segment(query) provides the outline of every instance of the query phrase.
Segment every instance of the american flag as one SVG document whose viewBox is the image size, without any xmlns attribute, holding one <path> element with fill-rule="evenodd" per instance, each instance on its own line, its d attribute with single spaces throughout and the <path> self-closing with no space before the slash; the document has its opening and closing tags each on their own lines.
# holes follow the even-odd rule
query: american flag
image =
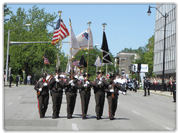
<svg viewBox="0 0 180 133">
<path fill-rule="evenodd" d="M 79 62 L 80 61 L 74 60 L 73 65 L 74 66 L 78 66 Z"/>
<path fill-rule="evenodd" d="M 44 57 L 44 64 L 50 64 L 45 54 L 44 53 L 43 59 Z"/>
<path fill-rule="evenodd" d="M 68 30 L 63 22 L 62 18 L 60 21 L 60 18 L 57 22 L 56 28 L 53 35 L 52 43 L 54 46 L 57 42 L 62 40 L 68 36 L 69 36 L 69 34 Z"/>
</svg>

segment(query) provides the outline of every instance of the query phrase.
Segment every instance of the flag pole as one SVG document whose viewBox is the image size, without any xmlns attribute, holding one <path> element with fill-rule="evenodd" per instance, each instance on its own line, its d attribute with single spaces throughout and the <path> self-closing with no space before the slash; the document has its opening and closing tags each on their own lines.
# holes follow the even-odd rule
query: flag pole
<svg viewBox="0 0 180 133">
<path fill-rule="evenodd" d="M 60 10 L 58 11 L 59 15 L 60 22 L 61 24 L 61 15 L 62 11 Z M 58 48 L 58 53 L 60 52 L 60 46 L 61 44 L 62 46 L 61 41 L 59 41 Z M 58 71 L 58 65 L 57 67 L 57 73 Z M 59 54 L 58 54 L 58 58 L 59 58 Z M 58 60 L 57 61 L 58 63 Z"/>
<path fill-rule="evenodd" d="M 103 27 L 103 32 L 105 32 L 105 27 L 107 24 L 106 23 L 102 23 Z M 102 52 L 102 57 L 101 70 L 101 77 L 102 75 L 102 69 L 103 57 L 103 50 Z M 107 66 L 106 64 L 106 68 L 107 70 Z"/>
<path fill-rule="evenodd" d="M 71 60 L 70 66 L 71 78 L 72 80 L 73 78 L 72 73 L 73 75 L 72 64 L 72 47 L 70 47 L 70 62 Z M 71 30 L 71 26 L 72 22 L 71 24 L 71 19 L 69 19 L 69 23 L 70 27 Z M 71 33 L 70 35 L 70 46 L 71 44 Z"/>
<path fill-rule="evenodd" d="M 88 70 L 89 58 L 89 47 L 90 35 L 90 26 L 91 22 L 90 20 L 87 24 L 89 25 L 89 30 L 88 43 L 88 51 L 87 64 L 87 76 L 86 74 L 87 77 L 87 81 L 88 79 Z"/>
<path fill-rule="evenodd" d="M 46 54 L 45 53 L 45 48 L 44 51 L 44 59 L 45 57 Z M 46 62 L 45 64 L 45 73 L 46 71 Z"/>
</svg>

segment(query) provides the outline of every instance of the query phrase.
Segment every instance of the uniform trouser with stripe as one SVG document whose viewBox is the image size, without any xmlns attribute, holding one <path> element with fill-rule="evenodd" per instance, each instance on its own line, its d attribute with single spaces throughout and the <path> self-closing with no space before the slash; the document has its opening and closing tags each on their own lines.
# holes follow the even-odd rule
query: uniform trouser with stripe
<svg viewBox="0 0 180 133">
<path fill-rule="evenodd" d="M 41 94 L 38 98 L 38 106 L 40 117 L 44 117 L 47 109 L 48 107 L 49 97 L 49 93 L 44 93 L 46 94 Z"/>
<path fill-rule="evenodd" d="M 60 112 L 61 105 L 62 101 L 62 98 L 63 94 L 62 93 L 52 92 L 52 96 L 53 108 L 52 106 L 53 110 L 53 115 L 54 117 L 58 117 Z"/>
<path fill-rule="evenodd" d="M 108 102 L 108 108 L 109 114 L 109 118 L 113 118 L 115 115 L 115 111 L 116 113 L 118 99 L 118 95 L 115 95 L 113 99 L 112 96 L 108 96 L 107 98 Z"/>
<path fill-rule="evenodd" d="M 96 92 L 95 94 L 96 108 L 95 106 L 96 115 L 97 117 L 101 117 L 103 113 L 104 104 L 105 98 L 105 92 Z"/>
<path fill-rule="evenodd" d="M 76 102 L 76 98 L 77 94 L 72 92 L 66 92 L 66 96 L 67 106 L 67 117 L 71 117 L 74 111 L 75 104 Z"/>
<path fill-rule="evenodd" d="M 87 114 L 88 107 L 90 98 L 90 92 L 85 91 L 81 91 L 80 94 L 81 102 L 82 116 L 86 116 Z"/>
</svg>

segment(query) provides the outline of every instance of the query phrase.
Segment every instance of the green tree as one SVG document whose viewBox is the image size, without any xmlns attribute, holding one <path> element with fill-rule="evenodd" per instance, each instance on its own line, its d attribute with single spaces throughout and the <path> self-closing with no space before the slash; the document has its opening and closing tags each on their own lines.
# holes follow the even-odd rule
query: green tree
<svg viewBox="0 0 180 133">
<path fill-rule="evenodd" d="M 148 44 L 146 46 L 147 50 L 148 49 L 147 53 L 146 51 L 144 55 L 145 59 L 145 63 L 148 64 L 149 71 L 148 72 L 148 76 L 152 77 L 153 76 L 154 77 L 155 76 L 153 72 L 153 67 L 154 59 L 153 61 L 154 57 L 154 34 L 150 39 L 149 37 Z"/>
<path fill-rule="evenodd" d="M 53 34 L 52 32 L 48 32 L 47 27 L 47 25 L 49 25 L 56 19 L 57 15 L 55 14 L 45 13 L 44 8 L 40 10 L 37 6 L 33 6 L 31 10 L 30 8 L 26 13 L 24 8 L 19 7 L 15 15 L 12 13 L 10 20 L 6 23 L 4 25 L 4 65 L 6 62 L 6 56 L 7 47 L 8 31 L 10 28 L 10 41 L 26 42 L 31 41 L 51 41 L 52 36 Z M 52 68 L 55 70 L 56 63 L 57 59 L 57 51 L 58 53 L 57 43 L 54 47 L 51 43 L 46 44 L 40 43 L 28 43 L 30 44 L 12 45 L 9 48 L 10 60 L 9 67 L 11 67 L 12 71 L 10 71 L 14 74 L 21 74 L 22 76 L 22 70 L 26 69 L 25 68 L 25 62 L 28 62 L 28 73 L 32 75 L 36 74 L 40 75 L 43 67 L 45 70 L 45 67 L 43 57 L 45 53 L 50 63 L 49 65 L 46 65 L 46 69 Z M 67 59 L 64 54 L 60 49 L 59 55 L 61 63 L 61 67 L 64 71 L 65 70 Z M 30 26 L 26 26 L 26 24 L 31 24 Z"/>
<path fill-rule="evenodd" d="M 11 14 L 13 12 L 9 10 L 11 9 L 10 8 L 6 6 L 8 5 L 4 4 L 4 17 Z"/>
</svg>

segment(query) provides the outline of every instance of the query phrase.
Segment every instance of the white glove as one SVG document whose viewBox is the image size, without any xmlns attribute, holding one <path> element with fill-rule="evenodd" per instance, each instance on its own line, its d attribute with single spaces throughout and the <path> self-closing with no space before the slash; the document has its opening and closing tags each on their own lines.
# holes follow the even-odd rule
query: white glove
<svg viewBox="0 0 180 133">
<path fill-rule="evenodd" d="M 98 85 L 102 84 L 101 80 L 100 82 L 99 80 Z"/>
<path fill-rule="evenodd" d="M 73 80 L 71 80 L 70 79 L 69 84 L 73 83 Z"/>
<path fill-rule="evenodd" d="M 87 84 L 84 84 L 84 87 L 87 87 Z"/>
<path fill-rule="evenodd" d="M 114 92 L 113 88 L 112 90 L 111 88 L 110 92 Z"/>
<path fill-rule="evenodd" d="M 58 75 L 57 76 L 56 74 L 55 79 L 58 79 Z"/>
<path fill-rule="evenodd" d="M 75 86 L 75 84 L 73 83 L 71 83 L 71 86 Z"/>
<path fill-rule="evenodd" d="M 47 83 L 46 82 L 42 85 L 47 86 Z"/>
<path fill-rule="evenodd" d="M 90 84 L 89 81 L 86 81 L 86 84 Z"/>
<path fill-rule="evenodd" d="M 42 91 L 42 88 L 40 88 L 39 91 Z"/>
<path fill-rule="evenodd" d="M 58 82 L 59 82 L 59 79 L 56 78 L 55 81 Z"/>
</svg>

